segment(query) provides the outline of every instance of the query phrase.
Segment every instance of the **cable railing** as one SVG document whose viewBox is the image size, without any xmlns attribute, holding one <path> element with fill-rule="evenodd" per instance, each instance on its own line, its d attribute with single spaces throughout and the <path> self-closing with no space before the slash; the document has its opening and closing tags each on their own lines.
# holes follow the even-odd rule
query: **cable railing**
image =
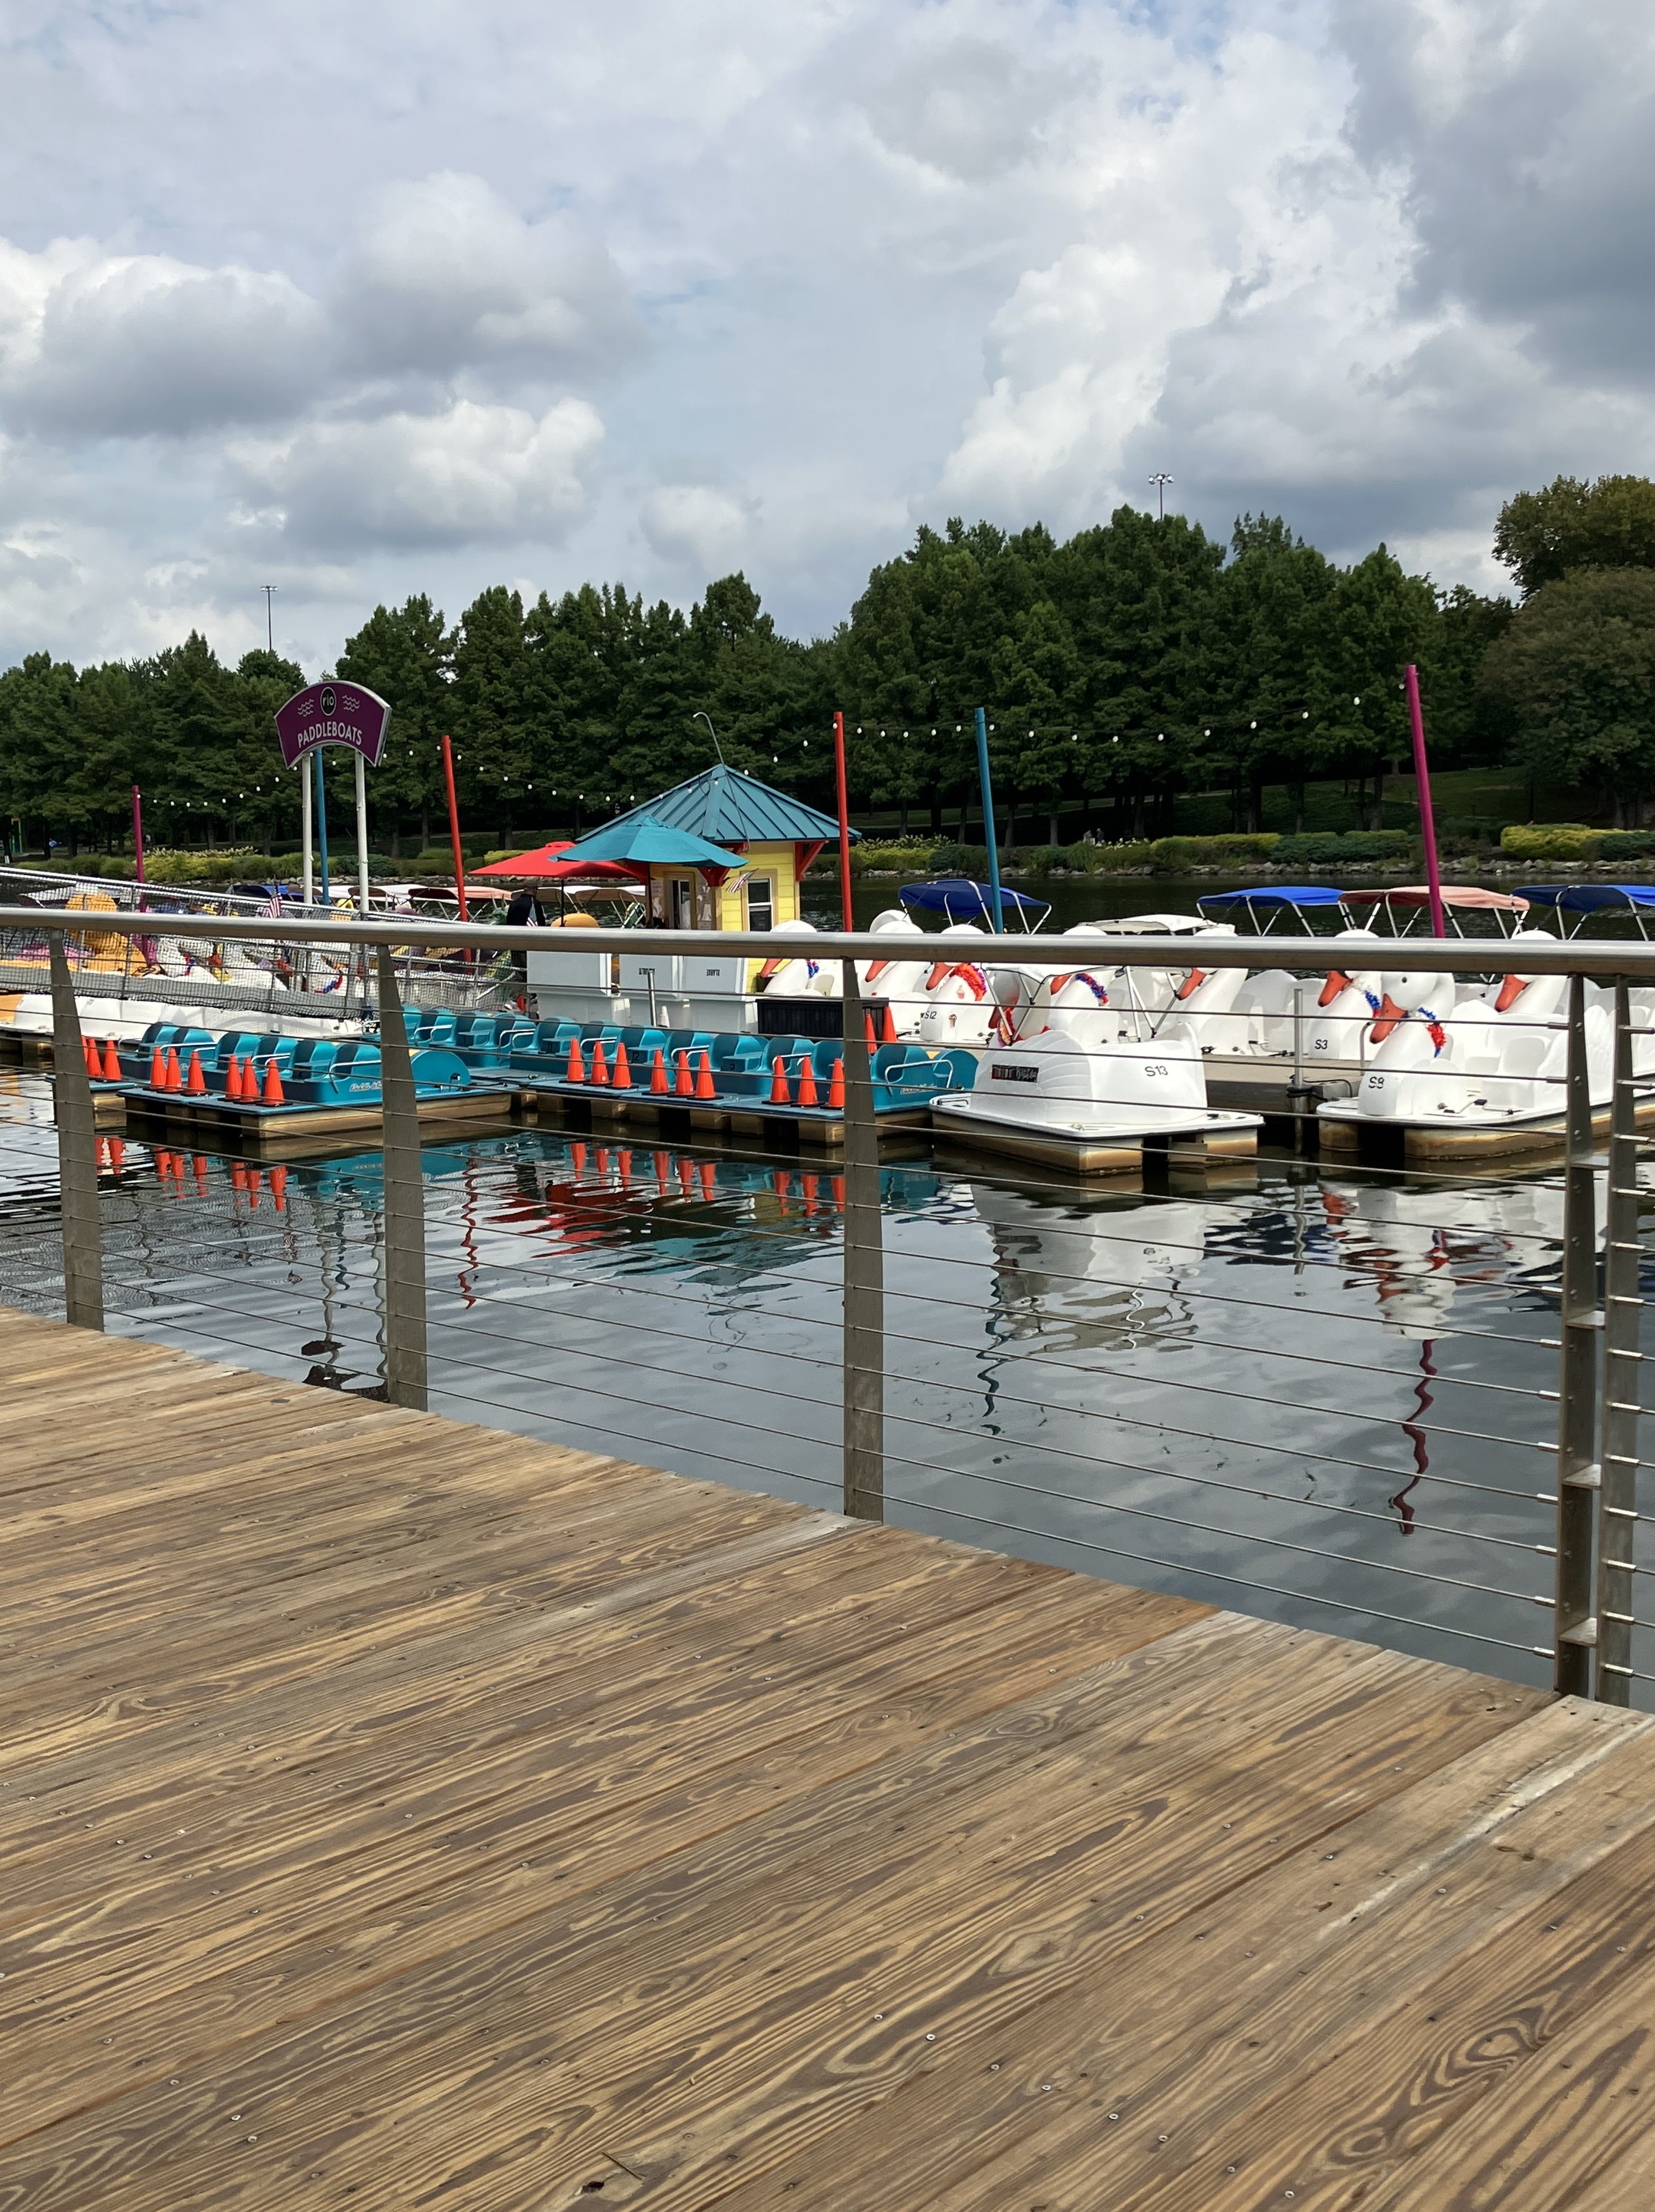
<svg viewBox="0 0 1655 2212">
<path fill-rule="evenodd" d="M 557 1091 L 555 1115 L 452 1142 L 421 1127 L 413 1066 L 421 963 L 461 956 L 479 968 L 545 942 L 538 933 L 201 914 L 176 921 L 196 941 L 343 950 L 380 1055 L 374 1127 L 345 1158 L 237 1158 L 209 1136 L 100 1133 L 82 1050 L 101 1006 L 79 954 L 94 932 L 137 934 L 149 916 L 0 914 L 41 947 L 53 1023 L 54 1100 L 0 1127 L 0 1297 L 86 1325 L 147 1334 L 301 1379 L 786 1492 L 1005 1547 L 1518 1672 L 1542 1664 L 1559 1689 L 1620 1703 L 1655 1703 L 1655 1567 L 1640 1510 L 1642 1314 L 1639 1117 L 1655 1092 L 1641 1066 L 1655 947 L 1476 944 L 1478 972 L 1562 977 L 1554 1010 L 1530 1027 L 1561 1063 L 1555 1151 L 1541 1170 L 1269 1155 L 1247 1189 L 1184 1188 L 1175 1161 L 1120 1191 L 1064 1175 L 1042 1159 L 974 1165 L 904 1131 L 882 1160 L 864 976 L 889 939 L 819 938 L 812 956 L 840 963 L 840 1125 L 825 1147 L 777 1157 L 775 1128 L 630 1127 L 621 1105 Z M 1040 975 L 1074 962 L 1075 940 L 979 940 L 973 963 Z M 1281 959 L 1282 941 L 1199 940 L 1202 967 Z M 1408 940 L 1415 969 L 1453 975 L 1468 946 Z M 1120 967 L 1166 966 L 1166 945 L 1111 941 Z M 683 952 L 685 935 L 627 931 L 624 945 Z M 709 943 L 758 958 L 776 941 L 722 935 Z M 620 951 L 622 933 L 586 931 L 581 950 Z"/>
</svg>

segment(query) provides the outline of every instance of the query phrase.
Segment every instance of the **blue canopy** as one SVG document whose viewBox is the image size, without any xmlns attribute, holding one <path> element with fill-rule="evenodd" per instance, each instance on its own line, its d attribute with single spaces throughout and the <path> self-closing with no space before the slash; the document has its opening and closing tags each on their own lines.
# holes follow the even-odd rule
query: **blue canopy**
<svg viewBox="0 0 1655 2212">
<path fill-rule="evenodd" d="M 987 917 L 992 914 L 992 892 L 989 887 L 968 879 L 946 879 L 902 886 L 898 895 L 904 907 L 945 915 L 951 922 Z M 1049 903 L 1003 886 L 1000 893 L 1001 910 L 1049 913 Z"/>
<path fill-rule="evenodd" d="M 662 865 L 733 870 L 745 866 L 744 856 L 717 846 L 689 831 L 671 827 L 646 814 L 633 814 L 621 818 L 567 847 L 558 856 L 563 862 L 605 860 L 639 866 Z"/>
<path fill-rule="evenodd" d="M 1645 884 L 1584 884 L 1544 886 L 1522 885 L 1520 895 L 1531 905 L 1549 906 L 1559 911 L 1579 914 L 1594 912 L 1610 908 L 1655 908 L 1655 886 Z"/>
<path fill-rule="evenodd" d="M 1250 889 L 1240 889 L 1202 896 L 1196 900 L 1198 909 L 1218 908 L 1245 904 L 1301 908 L 1323 908 L 1342 904 L 1344 894 L 1330 886 L 1270 886 Z"/>
</svg>

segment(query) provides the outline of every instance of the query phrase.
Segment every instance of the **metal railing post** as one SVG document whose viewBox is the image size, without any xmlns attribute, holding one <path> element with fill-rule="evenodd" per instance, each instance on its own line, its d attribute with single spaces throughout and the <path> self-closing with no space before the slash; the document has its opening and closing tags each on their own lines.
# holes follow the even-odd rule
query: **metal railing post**
<svg viewBox="0 0 1655 2212">
<path fill-rule="evenodd" d="M 1606 1215 L 1603 1446 L 1598 1540 L 1597 1696 L 1602 1701 L 1622 1706 L 1630 1703 L 1634 1533 L 1638 1516 L 1640 1349 L 1641 1307 L 1632 1012 L 1628 987 L 1622 982 L 1615 989 L 1615 1061 Z"/>
<path fill-rule="evenodd" d="M 378 953 L 379 1038 L 380 1054 L 386 1273 L 385 1309 L 386 1391 L 390 1403 L 422 1411 L 427 1408 L 429 1376 L 423 1172 L 416 1092 L 392 949 L 381 945 Z"/>
<path fill-rule="evenodd" d="M 50 936 L 50 967 L 53 1014 L 53 1066 L 60 1188 L 60 1212 L 66 1321 L 72 1325 L 102 1331 L 104 1313 L 95 1119 L 74 989 L 60 932 Z"/>
<path fill-rule="evenodd" d="M 877 1128 L 873 1109 L 872 1066 L 855 963 L 847 957 L 842 964 L 844 1079 L 844 1161 L 843 1371 L 843 1510 L 849 1516 L 879 1522 L 884 1519 L 884 1328 L 882 1224 Z"/>
<path fill-rule="evenodd" d="M 1595 1158 L 1585 1023 L 1585 980 L 1578 975 L 1570 977 L 1568 994 L 1563 1244 L 1561 1294 L 1560 1401 L 1554 1638 L 1554 1685 L 1559 1694 L 1589 1695 L 1597 1624 L 1593 1613 L 1595 1510 L 1602 1476 L 1596 1453 L 1599 1345 L 1604 1316 L 1597 1302 Z"/>
</svg>

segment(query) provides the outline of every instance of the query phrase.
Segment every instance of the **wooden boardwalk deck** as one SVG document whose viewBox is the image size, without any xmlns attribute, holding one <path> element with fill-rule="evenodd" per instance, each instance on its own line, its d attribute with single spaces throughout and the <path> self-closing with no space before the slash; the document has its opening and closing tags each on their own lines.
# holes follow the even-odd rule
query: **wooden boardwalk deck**
<svg viewBox="0 0 1655 2212">
<path fill-rule="evenodd" d="M 164 1350 L 0 1315 L 5 1386 L 0 1831 L 0 2209 L 428 2207 L 515 2212 L 568 2205 L 951 2212 L 1644 2212 L 1655 2199 L 1655 1746 L 1650 1723 L 1424 1663 L 782 1504 L 208 1365 Z"/>
</svg>

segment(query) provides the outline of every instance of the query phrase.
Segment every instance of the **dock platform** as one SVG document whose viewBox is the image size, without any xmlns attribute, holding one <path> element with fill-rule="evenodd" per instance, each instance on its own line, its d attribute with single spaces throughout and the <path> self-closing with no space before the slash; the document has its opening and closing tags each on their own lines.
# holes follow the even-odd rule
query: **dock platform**
<svg viewBox="0 0 1655 2212">
<path fill-rule="evenodd" d="M 0 1849 L 0 2203 L 35 2212 L 390 2206 L 513 2212 L 591 2203 L 727 2212 L 1253 2212 L 1266 2206 L 1392 2212 L 1641 2212 L 1655 2197 L 1655 1734 L 1646 1718 L 888 1528 L 0 1312 L 6 1382 Z"/>
</svg>

